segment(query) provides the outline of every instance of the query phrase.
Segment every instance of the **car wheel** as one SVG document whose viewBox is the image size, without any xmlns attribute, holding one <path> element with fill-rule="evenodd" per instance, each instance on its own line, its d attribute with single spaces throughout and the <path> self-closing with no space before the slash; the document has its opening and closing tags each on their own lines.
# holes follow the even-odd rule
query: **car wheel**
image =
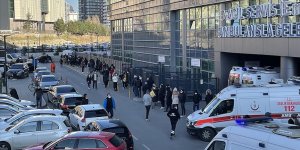
<svg viewBox="0 0 300 150">
<path fill-rule="evenodd" d="M 214 129 L 207 127 L 205 128 L 203 128 L 198 134 L 200 135 L 198 135 L 202 141 L 209 142 L 215 137 L 216 133 L 216 131 Z"/>
<path fill-rule="evenodd" d="M 11 148 L 9 144 L 5 142 L 0 142 L 0 149 L 3 150 L 11 150 Z"/>
</svg>

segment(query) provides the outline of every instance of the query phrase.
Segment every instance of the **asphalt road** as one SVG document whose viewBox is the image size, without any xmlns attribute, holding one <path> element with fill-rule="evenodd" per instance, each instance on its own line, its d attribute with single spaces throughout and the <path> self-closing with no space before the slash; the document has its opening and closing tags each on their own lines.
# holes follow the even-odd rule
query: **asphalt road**
<svg viewBox="0 0 300 150">
<path fill-rule="evenodd" d="M 102 80 L 102 76 L 97 90 L 95 89 L 88 89 L 85 81 L 86 73 L 81 73 L 79 68 L 67 66 L 61 66 L 56 63 L 56 77 L 74 86 L 77 91 L 81 94 L 87 93 L 90 103 L 102 103 L 109 91 L 116 101 L 116 109 L 114 112 L 114 118 L 117 118 L 121 120 L 126 124 L 133 135 L 136 150 L 195 150 L 193 149 L 201 150 L 205 148 L 208 143 L 200 141 L 197 137 L 193 137 L 187 133 L 185 125 L 186 121 L 186 117 L 181 118 L 177 124 L 176 137 L 171 140 L 169 137 L 171 129 L 170 122 L 165 112 L 157 107 L 150 110 L 149 122 L 145 121 L 145 108 L 140 98 L 138 99 L 129 98 L 128 90 L 119 89 L 121 90 L 117 92 L 112 90 L 112 86 L 111 82 L 107 90 L 105 89 Z M 8 87 L 15 87 L 17 90 L 20 98 L 35 101 L 33 94 L 27 87 L 31 81 L 30 77 L 25 79 L 11 80 L 8 81 Z M 191 104 L 187 103 L 187 114 L 191 113 Z M 50 64 L 39 64 L 39 66 L 50 66 Z"/>
</svg>

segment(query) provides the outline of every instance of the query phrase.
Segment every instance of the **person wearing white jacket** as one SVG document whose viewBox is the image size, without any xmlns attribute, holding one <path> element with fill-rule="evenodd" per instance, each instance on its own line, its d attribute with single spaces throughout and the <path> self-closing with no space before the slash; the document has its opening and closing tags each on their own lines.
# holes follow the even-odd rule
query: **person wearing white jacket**
<svg viewBox="0 0 300 150">
<path fill-rule="evenodd" d="M 173 89 L 172 98 L 172 107 L 177 107 L 178 109 L 179 99 L 178 97 L 179 93 L 176 87 Z"/>
<path fill-rule="evenodd" d="M 112 76 L 113 86 L 114 90 L 116 91 L 119 89 L 117 87 L 119 78 L 117 74 L 114 74 L 113 78 Z"/>
</svg>

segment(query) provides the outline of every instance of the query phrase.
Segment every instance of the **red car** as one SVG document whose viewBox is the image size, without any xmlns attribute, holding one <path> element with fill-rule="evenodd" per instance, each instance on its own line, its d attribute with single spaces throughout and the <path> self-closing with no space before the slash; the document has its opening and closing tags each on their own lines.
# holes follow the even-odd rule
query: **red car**
<svg viewBox="0 0 300 150">
<path fill-rule="evenodd" d="M 78 131 L 80 132 L 75 132 L 68 134 L 61 138 L 53 142 L 52 142 L 42 145 L 27 148 L 24 150 L 48 150 L 63 149 L 90 150 L 126 150 L 126 144 L 122 139 L 115 135 L 115 133 L 105 132 L 90 132 Z"/>
</svg>

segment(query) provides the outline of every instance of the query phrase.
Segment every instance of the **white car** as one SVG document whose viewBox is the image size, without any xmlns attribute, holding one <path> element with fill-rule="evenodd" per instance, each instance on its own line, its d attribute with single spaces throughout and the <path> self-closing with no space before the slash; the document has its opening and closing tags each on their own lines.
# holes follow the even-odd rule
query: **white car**
<svg viewBox="0 0 300 150">
<path fill-rule="evenodd" d="M 4 130 L 0 131 L 0 148 L 3 149 L 11 150 L 20 149 L 41 143 L 45 143 L 53 141 L 65 135 L 71 131 L 70 128 L 67 123 L 67 117 L 65 116 L 56 116 L 42 115 L 40 116 L 33 116 L 24 120 L 13 126 L 8 127 Z"/>
<path fill-rule="evenodd" d="M 60 116 L 62 114 L 62 110 L 54 109 L 33 109 L 35 110 L 30 110 L 21 112 L 11 117 L 5 119 L 1 121 L 0 122 L 0 130 L 2 130 L 10 126 L 12 126 L 32 116 L 45 115 Z"/>
<path fill-rule="evenodd" d="M 0 105 L 7 105 L 12 107 L 18 110 L 19 111 L 27 110 L 36 109 L 30 106 L 23 105 L 19 103 L 16 103 L 16 102 L 5 99 L 0 99 Z"/>
<path fill-rule="evenodd" d="M 40 86 L 42 90 L 47 91 L 49 90 L 51 86 L 55 86 L 58 85 L 59 82 L 58 81 L 55 77 L 54 75 L 42 75 L 40 80 L 39 82 L 39 86 Z"/>
<path fill-rule="evenodd" d="M 19 103 L 23 105 L 30 106 L 35 106 L 35 103 L 31 101 L 25 100 L 20 100 L 5 94 L 0 94 L 0 99 L 6 99 Z"/>
<path fill-rule="evenodd" d="M 75 108 L 74 110 L 70 112 L 69 117 L 71 126 L 72 126 L 78 129 L 79 130 L 83 130 L 87 124 L 88 125 L 91 122 L 96 120 L 103 119 L 108 119 L 108 115 L 104 107 L 99 104 L 90 104 L 88 105 L 80 105 L 76 107 Z"/>
<path fill-rule="evenodd" d="M 37 67 L 35 70 L 34 75 L 34 77 L 35 79 L 39 71 L 45 71 L 49 70 L 45 67 Z"/>
<path fill-rule="evenodd" d="M 7 105 L 0 105 L 0 120 L 2 120 L 2 121 L 7 118 L 11 117 L 20 112 L 20 111 L 15 108 L 11 107 Z"/>
</svg>

